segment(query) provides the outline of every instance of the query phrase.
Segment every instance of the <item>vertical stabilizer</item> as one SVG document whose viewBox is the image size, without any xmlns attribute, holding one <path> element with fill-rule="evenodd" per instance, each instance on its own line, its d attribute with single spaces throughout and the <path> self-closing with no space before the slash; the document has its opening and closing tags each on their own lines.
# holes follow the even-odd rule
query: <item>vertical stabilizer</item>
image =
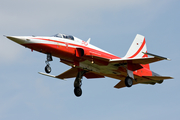
<svg viewBox="0 0 180 120">
<path fill-rule="evenodd" d="M 148 57 L 148 55 L 143 53 L 147 53 L 147 50 L 145 38 L 144 36 L 137 34 L 127 53 L 124 58 L 143 58 Z M 141 65 L 144 67 L 148 69 L 150 69 L 149 64 L 145 64 L 147 65 Z"/>
<path fill-rule="evenodd" d="M 132 44 L 124 58 L 140 58 L 147 57 L 147 55 L 145 54 L 143 54 L 147 52 L 147 50 L 145 38 L 144 36 L 137 34 Z"/>
</svg>

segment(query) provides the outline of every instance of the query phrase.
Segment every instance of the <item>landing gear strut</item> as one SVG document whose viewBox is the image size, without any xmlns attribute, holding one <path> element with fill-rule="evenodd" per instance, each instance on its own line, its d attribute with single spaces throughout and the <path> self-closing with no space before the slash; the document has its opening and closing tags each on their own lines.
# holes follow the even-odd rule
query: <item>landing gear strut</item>
<svg viewBox="0 0 180 120">
<path fill-rule="evenodd" d="M 44 62 L 47 64 L 45 68 L 45 71 L 46 73 L 50 73 L 51 72 L 51 68 L 49 62 L 49 61 L 53 61 L 52 56 L 49 52 L 47 55 L 47 60 Z"/>
<path fill-rule="evenodd" d="M 81 71 L 79 72 L 78 73 L 78 74 L 74 82 L 74 88 L 75 86 L 74 90 L 74 94 L 78 97 L 80 97 L 82 95 L 82 91 L 81 87 L 82 83 L 82 80 L 81 80 L 86 71 Z"/>
</svg>

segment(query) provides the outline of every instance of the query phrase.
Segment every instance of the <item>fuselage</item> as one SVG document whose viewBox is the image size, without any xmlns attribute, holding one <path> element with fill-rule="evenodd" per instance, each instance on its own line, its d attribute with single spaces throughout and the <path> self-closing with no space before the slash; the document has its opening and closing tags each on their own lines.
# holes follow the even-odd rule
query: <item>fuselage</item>
<svg viewBox="0 0 180 120">
<path fill-rule="evenodd" d="M 82 77 L 84 76 L 89 79 L 92 78 L 100 78 L 109 77 L 117 79 L 122 80 L 113 87 L 117 88 L 130 87 L 133 85 L 141 83 L 142 84 L 151 84 L 153 85 L 157 83 L 162 83 L 164 79 L 172 79 L 172 77 L 164 76 L 160 76 L 150 70 L 149 63 L 150 63 L 162 60 L 168 60 L 168 58 L 163 57 L 153 54 L 147 52 L 145 37 L 141 35 L 137 34 L 133 42 L 126 55 L 122 58 L 116 56 L 110 53 L 90 44 L 90 39 L 86 42 L 80 39 L 70 35 L 58 34 L 50 37 L 40 36 L 5 36 L 15 42 L 32 50 L 34 50 L 48 55 L 47 56 L 45 70 L 46 73 L 39 72 L 40 74 L 55 78 L 62 79 L 71 78 L 76 77 L 74 83 L 74 94 L 78 97 L 82 95 L 82 91 L 81 87 L 82 83 Z M 53 60 L 52 57 L 53 56 L 60 58 L 60 62 L 68 65 L 72 67 L 72 68 L 66 71 L 61 74 L 56 76 L 50 75 L 51 69 L 49 62 Z M 149 58 L 148 55 L 154 56 Z"/>
<path fill-rule="evenodd" d="M 29 36 L 12 36 L 8 38 L 26 47 L 46 54 L 46 53 L 50 53 L 54 56 L 63 59 L 68 59 L 73 60 L 71 59 L 76 59 L 76 49 L 79 48 L 83 49 L 84 51 L 84 56 L 97 56 L 110 59 L 120 59 L 120 58 L 110 53 L 105 51 L 86 42 L 78 38 L 74 37 L 72 38 L 74 39 L 66 38 L 62 38 L 54 36 L 53 37 L 35 36 L 37 37 Z"/>
<path fill-rule="evenodd" d="M 49 54 L 49 53 L 53 56 L 60 58 L 62 63 L 64 63 L 70 66 L 77 67 L 81 69 L 85 69 L 99 74 L 103 76 L 106 76 L 118 79 L 121 78 L 118 76 L 123 76 L 123 77 L 127 76 L 127 70 L 123 66 L 113 65 L 108 63 L 110 62 L 103 61 L 100 59 L 121 59 L 121 58 L 114 55 L 97 47 L 92 45 L 88 42 L 86 42 L 76 37 L 61 34 L 57 34 L 57 35 L 51 37 L 37 36 L 8 36 L 6 37 L 24 46 L 31 49 L 32 51 L 34 50 L 45 54 Z M 152 72 L 144 66 L 142 69 L 134 71 L 133 73 L 138 76 L 143 75 L 147 75 L 152 76 Z"/>
<path fill-rule="evenodd" d="M 81 80 L 84 75 L 87 79 L 94 78 L 101 78 L 108 77 L 117 79 L 121 81 L 113 87 L 116 87 L 114 88 L 130 87 L 135 84 L 151 84 L 162 83 L 164 79 L 172 79 L 172 77 L 160 76 L 150 70 L 149 63 L 150 63 L 162 60 L 167 59 L 167 58 L 148 53 L 147 52 L 145 37 L 141 35 L 137 34 L 133 42 L 126 55 L 122 58 L 121 58 L 90 44 L 90 39 L 86 42 L 76 37 L 69 35 L 59 34 L 55 34 L 57 35 L 46 37 L 48 36 L 5 36 L 9 39 L 25 47 L 42 53 L 47 54 L 47 58 L 46 62 L 45 73 L 40 72 L 40 74 L 48 76 L 55 78 L 63 79 L 76 77 L 74 84 L 75 89 L 74 90 L 75 95 L 79 97 L 82 94 L 81 85 L 82 84 Z M 61 62 L 72 67 L 72 68 L 57 76 L 50 75 L 51 69 L 49 62 L 53 60 L 52 56 L 59 58 Z M 148 57 L 148 55 L 155 56 L 153 57 Z"/>
</svg>

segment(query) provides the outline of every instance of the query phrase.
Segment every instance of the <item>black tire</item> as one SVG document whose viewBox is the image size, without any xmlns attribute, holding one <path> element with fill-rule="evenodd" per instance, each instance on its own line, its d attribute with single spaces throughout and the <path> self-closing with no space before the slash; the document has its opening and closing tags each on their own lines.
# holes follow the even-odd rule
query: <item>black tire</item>
<svg viewBox="0 0 180 120">
<path fill-rule="evenodd" d="M 128 87 L 131 87 L 133 84 L 133 79 L 129 77 L 126 77 L 125 81 L 125 85 Z"/>
<path fill-rule="evenodd" d="M 74 94 L 78 97 L 80 97 L 82 94 L 82 89 L 79 87 L 75 87 L 74 92 Z"/>
<path fill-rule="evenodd" d="M 45 70 L 46 73 L 50 73 L 51 71 L 51 67 L 48 65 L 46 65 Z"/>
<path fill-rule="evenodd" d="M 163 83 L 163 80 L 159 80 L 160 81 L 156 82 L 160 84 Z"/>
</svg>

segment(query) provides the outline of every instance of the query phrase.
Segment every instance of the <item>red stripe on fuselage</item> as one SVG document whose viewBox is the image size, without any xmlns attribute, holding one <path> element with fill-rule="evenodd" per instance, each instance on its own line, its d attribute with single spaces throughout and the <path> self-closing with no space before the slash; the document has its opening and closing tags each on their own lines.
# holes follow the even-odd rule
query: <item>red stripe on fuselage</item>
<svg viewBox="0 0 180 120">
<path fill-rule="evenodd" d="M 120 58 L 116 56 L 102 51 L 91 48 L 81 45 L 74 44 L 70 43 L 67 44 L 70 45 L 74 46 L 78 48 L 79 47 L 84 49 L 88 51 L 90 51 L 96 53 L 100 55 L 100 57 L 102 57 L 110 59 L 120 59 Z M 53 42 L 59 43 L 66 44 L 66 42 L 64 42 L 56 40 L 47 39 L 41 38 L 31 38 L 34 39 L 43 40 Z M 99 55 L 95 55 L 93 56 L 97 56 Z M 44 44 L 46 44 L 45 42 Z"/>
</svg>

